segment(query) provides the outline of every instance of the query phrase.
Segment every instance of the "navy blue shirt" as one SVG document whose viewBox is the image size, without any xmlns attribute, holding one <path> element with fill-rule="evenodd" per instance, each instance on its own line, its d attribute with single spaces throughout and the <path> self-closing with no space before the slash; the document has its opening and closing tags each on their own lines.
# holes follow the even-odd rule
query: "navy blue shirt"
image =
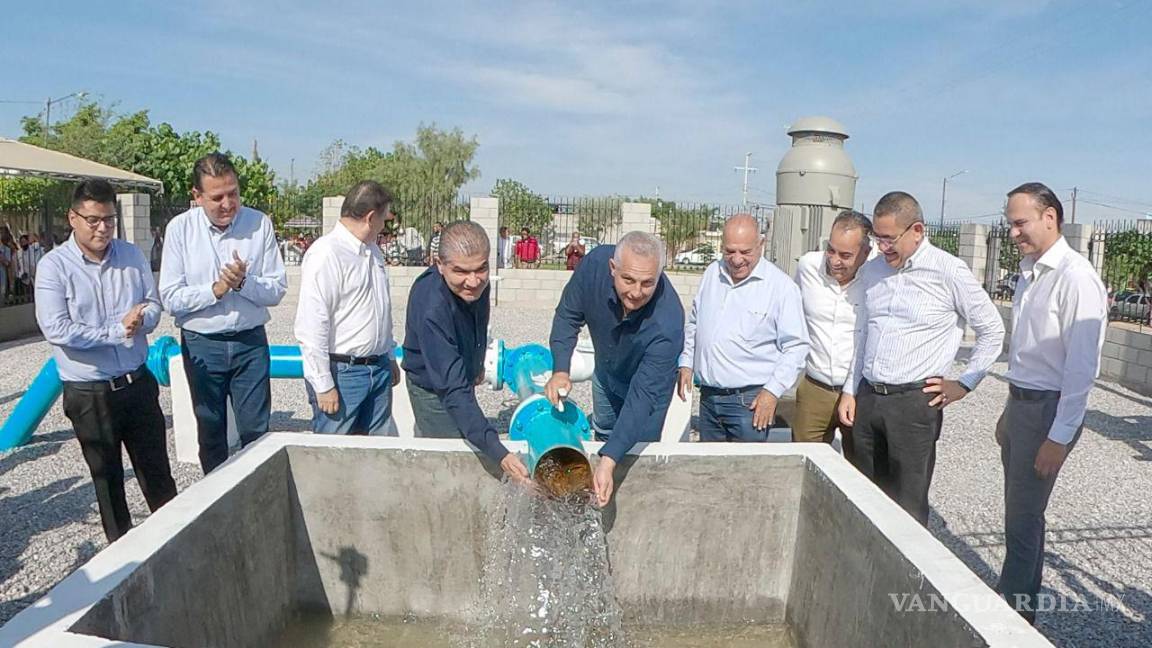
<svg viewBox="0 0 1152 648">
<path fill-rule="evenodd" d="M 637 441 L 659 441 L 677 374 L 677 361 L 684 345 L 684 312 L 679 297 L 667 277 L 662 273 L 652 299 L 641 309 L 623 316 L 623 307 L 614 287 L 609 265 L 615 250 L 615 245 L 601 245 L 586 255 L 567 284 L 555 313 L 551 333 L 550 344 L 555 371 L 569 371 L 572 356 L 582 325 L 587 324 L 595 350 L 595 373 L 602 386 L 622 404 L 610 436 L 600 453 L 619 462 Z"/>
<path fill-rule="evenodd" d="M 468 303 L 453 294 L 434 265 L 429 268 L 415 280 L 409 293 L 402 365 L 407 374 L 407 379 L 417 386 L 436 394 L 466 439 L 498 463 L 508 452 L 476 401 L 474 389 L 477 379 L 483 375 L 487 333 L 490 313 L 490 285 L 476 302 Z"/>
</svg>

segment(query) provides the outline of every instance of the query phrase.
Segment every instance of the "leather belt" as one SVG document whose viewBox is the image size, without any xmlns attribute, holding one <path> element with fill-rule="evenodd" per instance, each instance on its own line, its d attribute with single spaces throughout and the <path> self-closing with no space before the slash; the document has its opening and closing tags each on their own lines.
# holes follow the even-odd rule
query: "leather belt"
<svg viewBox="0 0 1152 648">
<path fill-rule="evenodd" d="M 724 396 L 745 393 L 750 391 L 763 389 L 761 385 L 754 385 L 732 388 L 721 388 L 701 385 L 700 389 L 702 394 L 720 395 Z"/>
<path fill-rule="evenodd" d="M 1010 394 L 1013 399 L 1027 401 L 1038 401 L 1058 399 L 1062 392 L 1049 390 L 1039 390 L 1019 387 L 1010 383 L 1009 388 Z"/>
<path fill-rule="evenodd" d="M 821 388 L 827 391 L 838 392 L 842 391 L 843 385 L 837 386 L 832 386 L 811 377 L 806 374 L 805 377 L 808 381 Z"/>
<path fill-rule="evenodd" d="M 342 354 L 331 354 L 330 352 L 329 357 L 330 361 L 354 365 L 373 365 L 378 364 L 380 360 L 383 356 L 377 355 L 359 357 Z"/>
<path fill-rule="evenodd" d="M 119 391 L 144 378 L 148 373 L 147 365 L 142 365 L 135 370 L 120 376 L 105 380 L 89 381 L 77 381 L 67 383 L 73 387 L 90 391 Z"/>
<path fill-rule="evenodd" d="M 881 395 L 890 395 L 908 392 L 915 390 L 921 390 L 928 384 L 924 381 L 919 381 L 901 384 L 891 384 L 875 383 L 865 380 L 865 382 L 874 393 Z"/>
</svg>

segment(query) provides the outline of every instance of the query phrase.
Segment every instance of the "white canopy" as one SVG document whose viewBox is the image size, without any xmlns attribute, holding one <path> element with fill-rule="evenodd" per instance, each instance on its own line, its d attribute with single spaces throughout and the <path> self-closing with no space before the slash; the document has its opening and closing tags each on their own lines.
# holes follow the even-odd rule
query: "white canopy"
<svg viewBox="0 0 1152 648">
<path fill-rule="evenodd" d="M 156 189 L 162 193 L 164 189 L 162 182 L 134 173 L 60 152 L 46 149 L 14 140 L 0 138 L 0 177 L 34 177 L 57 180 L 76 181 L 92 178 L 104 179 L 115 185 L 143 187 Z"/>
</svg>

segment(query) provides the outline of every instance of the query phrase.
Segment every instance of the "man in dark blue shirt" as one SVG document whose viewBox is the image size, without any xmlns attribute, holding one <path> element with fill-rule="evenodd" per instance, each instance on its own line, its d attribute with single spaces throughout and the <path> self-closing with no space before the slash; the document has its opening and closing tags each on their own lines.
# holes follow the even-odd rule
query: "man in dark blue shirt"
<svg viewBox="0 0 1152 648">
<path fill-rule="evenodd" d="M 419 437 L 459 438 L 461 434 L 495 462 L 515 481 L 528 481 L 528 472 L 520 458 L 506 449 L 476 401 L 475 387 L 483 378 L 487 331 L 490 312 L 489 267 L 489 244 L 486 232 L 477 224 L 463 221 L 450 224 L 441 234 L 438 262 L 416 278 L 409 294 L 402 366 L 407 375 L 407 386 Z"/>
<path fill-rule="evenodd" d="M 571 389 L 570 371 L 571 359 L 581 327 L 587 323 L 595 350 L 592 423 L 598 440 L 605 441 L 593 478 L 598 504 L 606 505 L 613 491 L 613 469 L 637 441 L 658 441 L 676 380 L 677 360 L 684 343 L 684 311 L 676 291 L 663 273 L 666 258 L 665 243 L 653 235 L 637 231 L 626 234 L 616 246 L 599 246 L 586 256 L 569 281 L 554 315 L 550 343 L 555 371 L 545 387 L 546 396 L 555 406 Z"/>
</svg>

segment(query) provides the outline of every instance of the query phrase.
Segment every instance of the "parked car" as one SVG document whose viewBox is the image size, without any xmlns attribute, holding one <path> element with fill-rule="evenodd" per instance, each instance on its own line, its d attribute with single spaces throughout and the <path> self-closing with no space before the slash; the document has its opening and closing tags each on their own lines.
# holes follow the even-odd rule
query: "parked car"
<svg viewBox="0 0 1152 648">
<path fill-rule="evenodd" d="M 1142 293 L 1126 291 L 1117 294 L 1114 298 L 1109 311 L 1109 319 L 1142 322 L 1148 322 L 1152 309 L 1152 296 Z"/>
<path fill-rule="evenodd" d="M 998 299 L 1011 300 L 1017 287 L 1020 276 L 1019 273 L 1013 273 L 997 282 L 994 290 L 993 297 Z"/>
<path fill-rule="evenodd" d="M 676 265 L 706 265 L 712 262 L 716 257 L 715 249 L 709 245 L 703 245 L 677 254 L 675 254 L 674 261 Z"/>
</svg>

